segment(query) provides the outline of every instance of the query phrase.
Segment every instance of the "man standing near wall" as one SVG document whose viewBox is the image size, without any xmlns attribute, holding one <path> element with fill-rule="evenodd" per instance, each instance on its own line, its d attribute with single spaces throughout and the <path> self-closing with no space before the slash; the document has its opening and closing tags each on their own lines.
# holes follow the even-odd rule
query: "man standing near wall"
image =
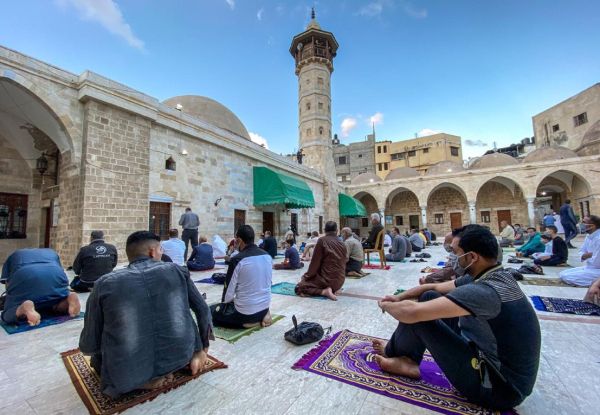
<svg viewBox="0 0 600 415">
<path fill-rule="evenodd" d="M 182 239 L 185 245 L 184 262 L 186 262 L 188 258 L 187 254 L 188 252 L 188 242 L 191 243 L 192 249 L 198 245 L 198 229 L 200 221 L 198 215 L 192 212 L 191 208 L 188 207 L 182 215 L 179 221 L 179 225 L 181 225 L 183 229 L 182 235 Z"/>
<path fill-rule="evenodd" d="M 577 234 L 576 225 L 577 221 L 574 214 L 572 207 L 570 205 L 571 200 L 567 199 L 564 204 L 560 209 L 560 221 L 564 229 L 565 235 L 565 241 L 568 248 L 575 248 L 570 242 Z"/>
</svg>

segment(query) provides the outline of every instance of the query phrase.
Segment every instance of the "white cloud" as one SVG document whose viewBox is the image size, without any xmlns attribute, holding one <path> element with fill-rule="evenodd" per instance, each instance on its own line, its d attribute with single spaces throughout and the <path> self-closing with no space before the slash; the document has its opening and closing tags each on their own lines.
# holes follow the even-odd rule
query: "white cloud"
<svg viewBox="0 0 600 415">
<path fill-rule="evenodd" d="M 432 135 L 437 134 L 440 132 L 435 130 L 429 129 L 426 128 L 426 129 L 421 130 L 418 134 L 419 137 L 429 136 Z"/>
<path fill-rule="evenodd" d="M 405 4 L 403 7 L 404 12 L 408 15 L 414 18 L 419 19 L 425 18 L 429 15 L 427 9 L 423 9 L 415 8 L 409 4 Z"/>
<path fill-rule="evenodd" d="M 261 8 L 257 13 L 257 17 L 260 22 L 262 20 L 262 16 L 264 12 L 264 8 Z"/>
<path fill-rule="evenodd" d="M 347 117 L 343 120 L 341 124 L 342 136 L 342 138 L 346 138 L 348 137 L 350 132 L 356 127 L 357 123 L 356 119 Z"/>
<path fill-rule="evenodd" d="M 98 22 L 111 33 L 122 37 L 127 43 L 143 52 L 146 52 L 144 44 L 142 40 L 135 36 L 129 24 L 126 23 L 118 5 L 112 0 L 56 0 L 60 7 L 66 7 L 70 5 L 78 10 L 80 14 L 80 18 L 83 20 Z"/>
<path fill-rule="evenodd" d="M 470 140 L 465 140 L 465 144 L 466 146 L 477 147 L 487 147 L 488 145 L 488 144 L 480 140 L 474 140 L 476 141 Z"/>
<path fill-rule="evenodd" d="M 233 0 L 225 0 L 232 10 L 235 8 L 235 1 Z"/>
<path fill-rule="evenodd" d="M 275 9 L 278 13 L 282 13 L 284 10 L 284 8 L 282 4 L 279 4 Z"/>
<path fill-rule="evenodd" d="M 267 139 L 257 134 L 250 132 L 249 133 L 250 137 L 252 142 L 253 142 L 264 147 L 265 149 L 269 149 L 267 141 Z"/>
<path fill-rule="evenodd" d="M 361 16 L 373 17 L 377 16 L 381 14 L 384 8 L 383 1 L 377 1 L 375 2 L 370 3 L 367 5 L 362 7 L 358 12 L 358 14 L 363 15 Z"/>
<path fill-rule="evenodd" d="M 368 123 L 370 125 L 379 125 L 383 124 L 383 122 L 384 114 L 378 112 L 369 118 Z"/>
</svg>

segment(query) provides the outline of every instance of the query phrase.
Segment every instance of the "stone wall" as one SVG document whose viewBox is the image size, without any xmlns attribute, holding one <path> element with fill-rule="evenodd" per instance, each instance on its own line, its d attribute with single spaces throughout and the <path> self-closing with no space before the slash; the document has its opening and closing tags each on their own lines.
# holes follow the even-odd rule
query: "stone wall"
<svg viewBox="0 0 600 415">
<path fill-rule="evenodd" d="M 414 193 L 409 191 L 404 191 L 397 194 L 389 201 L 386 207 L 386 215 L 391 215 L 394 217 L 392 226 L 396 226 L 396 216 L 403 216 L 403 225 L 397 225 L 402 233 L 406 230 L 410 230 L 410 224 L 409 220 L 411 215 L 416 215 L 419 219 L 419 229 L 422 225 L 421 218 L 421 212 L 418 199 Z"/>
<path fill-rule="evenodd" d="M 369 217 L 373 213 L 379 213 L 379 212 L 376 200 L 370 195 L 368 194 L 358 198 L 365 207 Z M 360 233 L 359 237 L 367 237 L 371 226 L 370 218 L 367 222 L 368 226 L 363 228 L 362 223 L 363 222 L 362 218 L 359 218 L 358 223 Z M 382 218 L 382 223 L 384 223 L 384 218 Z"/>
<path fill-rule="evenodd" d="M 510 210 L 511 216 L 511 224 L 519 223 L 525 227 L 529 222 L 528 215 L 527 204 L 519 188 L 516 188 L 514 195 L 507 187 L 500 183 L 494 182 L 486 182 L 479 191 L 477 198 L 476 210 L 477 214 L 477 223 L 489 226 L 492 232 L 496 234 L 500 233 L 498 222 L 498 210 Z M 482 211 L 490 212 L 490 223 L 484 223 L 481 221 Z"/>
<path fill-rule="evenodd" d="M 469 218 L 468 205 L 464 196 L 458 191 L 449 187 L 442 187 L 433 192 L 429 198 L 427 204 L 427 228 L 438 236 L 442 236 L 451 230 L 451 213 L 460 213 L 461 217 L 462 226 L 469 224 Z M 436 224 L 436 214 L 441 214 L 443 222 Z"/>
</svg>

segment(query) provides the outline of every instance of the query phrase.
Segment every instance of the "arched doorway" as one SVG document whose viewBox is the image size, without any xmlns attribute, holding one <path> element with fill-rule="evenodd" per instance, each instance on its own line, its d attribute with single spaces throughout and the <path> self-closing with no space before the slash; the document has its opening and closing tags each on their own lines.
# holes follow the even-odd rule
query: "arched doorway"
<svg viewBox="0 0 600 415">
<path fill-rule="evenodd" d="M 492 232 L 498 234 L 500 231 L 500 222 L 505 220 L 512 225 L 518 223 L 522 226 L 529 226 L 528 208 L 522 188 L 516 182 L 511 179 L 499 176 L 489 180 L 482 185 L 477 193 L 476 204 L 477 223 L 490 227 Z"/>
<path fill-rule="evenodd" d="M 547 175 L 539 184 L 536 191 L 536 209 L 537 219 L 541 220 L 545 213 L 551 212 L 552 213 L 557 212 L 567 199 L 571 200 L 571 205 L 576 215 L 581 218 L 591 213 L 590 200 L 591 202 L 591 191 L 590 186 L 586 179 L 575 173 L 568 171 L 562 170 Z"/>
<path fill-rule="evenodd" d="M 343 226 L 347 226 L 351 228 L 357 235 L 362 237 L 367 236 L 368 232 L 371 227 L 371 223 L 368 216 L 363 218 L 343 218 Z M 367 192 L 362 191 L 352 196 L 357 199 L 365 206 L 366 210 L 369 215 L 373 213 L 379 213 L 378 206 L 377 202 L 374 196 Z"/>
<path fill-rule="evenodd" d="M 0 77 L 0 261 L 2 262 L 15 250 L 25 248 L 51 247 L 56 249 L 57 241 L 55 232 L 60 205 L 58 201 L 60 183 L 61 153 L 71 150 L 71 141 L 66 132 L 66 128 L 51 109 L 33 93 L 10 79 Z"/>
<path fill-rule="evenodd" d="M 428 229 L 437 235 L 444 235 L 453 229 L 459 228 L 468 223 L 469 223 L 469 216 L 467 198 L 463 189 L 456 185 L 449 183 L 444 183 L 437 186 L 430 192 L 427 202 L 427 207 Z"/>
<path fill-rule="evenodd" d="M 421 211 L 418 198 L 414 192 L 404 187 L 399 187 L 390 192 L 386 200 L 386 215 L 392 216 L 393 226 L 397 226 L 402 234 L 413 228 L 420 228 L 422 223 L 421 220 Z"/>
</svg>

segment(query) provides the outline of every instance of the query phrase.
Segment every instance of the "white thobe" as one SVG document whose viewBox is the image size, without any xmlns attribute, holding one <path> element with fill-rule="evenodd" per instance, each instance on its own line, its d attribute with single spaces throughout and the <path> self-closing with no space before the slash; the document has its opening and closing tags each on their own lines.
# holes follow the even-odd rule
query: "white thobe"
<svg viewBox="0 0 600 415">
<path fill-rule="evenodd" d="M 591 253 L 593 257 L 584 260 L 585 266 L 570 269 L 563 271 L 559 274 L 560 278 L 566 283 L 581 286 L 590 286 L 596 279 L 600 278 L 600 231 L 597 230 L 591 234 L 587 235 L 585 240 L 581 247 L 579 254 L 580 257 L 587 253 Z"/>
<path fill-rule="evenodd" d="M 564 229 L 561 222 L 560 215 L 556 214 L 555 216 L 554 214 L 555 224 L 555 225 L 557 229 L 557 234 L 564 234 Z"/>
</svg>

